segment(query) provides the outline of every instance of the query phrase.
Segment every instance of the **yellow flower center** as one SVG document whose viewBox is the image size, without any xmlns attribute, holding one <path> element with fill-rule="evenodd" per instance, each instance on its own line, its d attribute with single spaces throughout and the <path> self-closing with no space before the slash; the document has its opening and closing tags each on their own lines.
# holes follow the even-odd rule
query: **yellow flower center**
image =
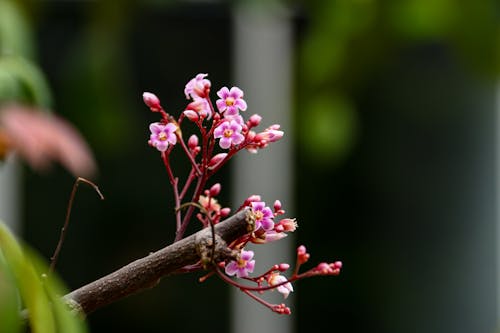
<svg viewBox="0 0 500 333">
<path fill-rule="evenodd" d="M 239 259 L 237 263 L 239 268 L 241 268 L 245 267 L 247 262 L 245 261 L 247 260 Z"/>
<path fill-rule="evenodd" d="M 227 97 L 225 101 L 226 105 L 229 106 L 233 106 L 235 102 L 235 99 L 232 97 Z"/>
<path fill-rule="evenodd" d="M 224 134 L 223 132 L 224 137 L 229 138 L 232 136 L 233 132 L 233 130 L 229 129 L 224 130 Z"/>
<path fill-rule="evenodd" d="M 263 216 L 263 212 L 259 210 L 260 211 L 255 211 L 254 214 L 256 220 L 258 221 L 262 220 Z"/>
<path fill-rule="evenodd" d="M 165 141 L 167 140 L 167 136 L 165 132 L 160 132 L 158 135 L 158 139 L 161 141 Z"/>
</svg>

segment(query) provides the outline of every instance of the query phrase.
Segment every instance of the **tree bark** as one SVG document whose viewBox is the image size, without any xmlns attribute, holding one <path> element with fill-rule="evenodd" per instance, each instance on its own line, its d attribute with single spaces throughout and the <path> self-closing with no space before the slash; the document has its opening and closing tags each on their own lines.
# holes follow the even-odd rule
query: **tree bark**
<svg viewBox="0 0 500 333">
<path fill-rule="evenodd" d="M 215 235 L 212 235 L 211 228 L 206 228 L 196 233 L 148 255 L 143 258 L 134 261 L 110 274 L 77 289 L 64 296 L 69 305 L 83 313 L 88 314 L 99 308 L 117 301 L 127 296 L 152 287 L 156 285 L 162 277 L 172 274 L 186 266 L 197 264 L 201 259 L 202 264 L 209 264 L 211 260 L 218 261 L 233 257 L 236 255 L 226 246 L 231 242 L 253 230 L 252 216 L 249 210 L 243 210 L 214 226 Z M 214 239 L 216 244 L 214 251 L 212 246 Z"/>
</svg>

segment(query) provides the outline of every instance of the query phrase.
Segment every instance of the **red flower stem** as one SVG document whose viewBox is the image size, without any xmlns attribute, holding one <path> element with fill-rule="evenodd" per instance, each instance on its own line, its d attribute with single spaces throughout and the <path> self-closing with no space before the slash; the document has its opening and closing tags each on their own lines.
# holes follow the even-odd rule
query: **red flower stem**
<svg viewBox="0 0 500 333">
<path fill-rule="evenodd" d="M 183 188 L 180 194 L 180 198 L 181 202 L 182 200 L 186 194 L 186 193 L 192 182 L 195 178 L 195 172 L 194 168 L 191 168 L 191 170 L 187 178 Z"/>
<path fill-rule="evenodd" d="M 178 241 L 183 238 L 183 236 L 186 230 L 195 207 L 195 206 L 192 205 L 188 207 L 188 208 L 180 226 L 181 227 L 177 229 L 176 236 L 174 242 Z M 196 185 L 191 202 L 197 202 L 200 194 L 201 194 L 202 189 L 206 182 L 206 175 L 204 171 L 201 176 L 198 176 L 198 181 Z"/>
<path fill-rule="evenodd" d="M 257 291 L 257 292 L 275 289 L 278 287 L 287 283 L 291 283 L 301 278 L 303 277 L 301 276 L 294 276 L 290 278 L 288 278 L 284 281 L 274 285 L 266 286 L 262 286 L 254 287 L 241 284 L 240 284 L 236 282 L 221 271 L 220 268 L 216 267 L 214 269 L 218 276 L 224 281 L 235 287 L 239 288 L 240 290 Z M 251 281 L 253 280 L 251 279 L 246 279 Z"/>
<path fill-rule="evenodd" d="M 178 186 L 178 178 L 174 177 L 174 175 L 169 162 L 168 155 L 167 153 L 163 152 L 162 151 L 161 156 L 163 161 L 166 168 L 169 180 L 173 189 L 174 199 L 175 210 L 176 222 L 176 230 L 179 230 L 181 227 L 181 214 L 180 205 L 181 203 L 179 195 Z"/>
<path fill-rule="evenodd" d="M 265 306 L 271 309 L 272 310 L 274 309 L 274 305 L 266 301 L 254 294 L 247 290 L 242 289 L 241 291 L 248 295 L 248 296 L 252 298 L 256 301 Z"/>
<path fill-rule="evenodd" d="M 189 160 L 192 166 L 195 170 L 197 174 L 197 175 L 201 175 L 201 172 L 197 164 L 188 148 L 180 135 L 179 135 L 177 131 L 176 134 L 178 140 L 181 144 L 181 145 Z"/>
</svg>

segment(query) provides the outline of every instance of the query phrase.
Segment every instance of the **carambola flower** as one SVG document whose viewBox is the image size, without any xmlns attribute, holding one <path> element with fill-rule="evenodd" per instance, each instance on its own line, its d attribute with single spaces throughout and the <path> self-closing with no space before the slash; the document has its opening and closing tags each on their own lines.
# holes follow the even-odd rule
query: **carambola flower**
<svg viewBox="0 0 500 333">
<path fill-rule="evenodd" d="M 253 272 L 255 264 L 255 260 L 250 260 L 254 257 L 254 252 L 250 251 L 242 250 L 238 260 L 229 262 L 225 267 L 226 274 L 231 276 L 235 275 L 240 278 L 244 277 L 248 277 L 249 273 Z"/>
<path fill-rule="evenodd" d="M 170 144 L 175 145 L 177 140 L 175 133 L 176 129 L 177 131 L 177 126 L 172 123 L 164 124 L 156 122 L 158 123 L 153 123 L 149 126 L 151 133 L 150 137 L 149 144 L 157 149 L 162 152 L 166 151 L 169 145 Z"/>
<path fill-rule="evenodd" d="M 265 206 L 265 202 L 259 201 L 257 202 L 251 202 L 251 206 L 255 219 L 255 230 L 258 230 L 261 226 L 265 231 L 273 229 L 274 225 L 273 217 L 274 217 L 273 213 L 269 207 Z"/>
<path fill-rule="evenodd" d="M 276 289 L 278 289 L 276 290 L 282 294 L 283 294 L 284 298 L 287 298 L 290 292 L 293 292 L 293 288 L 290 282 L 286 282 L 287 278 L 283 276 L 278 273 L 272 273 L 268 279 L 268 283 L 272 286 L 280 284 Z"/>
<path fill-rule="evenodd" d="M 238 145 L 244 141 L 244 136 L 241 134 L 242 126 L 234 120 L 225 121 L 218 126 L 214 131 L 214 135 L 215 139 L 220 138 L 219 144 L 221 148 L 226 149 L 230 148 L 232 144 L 233 145 Z"/>
<path fill-rule="evenodd" d="M 247 108 L 247 103 L 242 98 L 244 94 L 242 90 L 237 87 L 233 87 L 229 90 L 227 87 L 223 87 L 216 93 L 221 98 L 216 101 L 217 107 L 221 113 L 225 112 L 226 115 L 233 115 L 238 114 L 238 110 L 245 111 Z"/>
<path fill-rule="evenodd" d="M 191 96 L 192 99 L 203 98 L 207 97 L 210 90 L 211 84 L 209 80 L 204 78 L 209 74 L 203 74 L 201 73 L 196 75 L 196 77 L 190 80 L 186 85 L 184 91 L 186 97 L 188 100 Z"/>
</svg>

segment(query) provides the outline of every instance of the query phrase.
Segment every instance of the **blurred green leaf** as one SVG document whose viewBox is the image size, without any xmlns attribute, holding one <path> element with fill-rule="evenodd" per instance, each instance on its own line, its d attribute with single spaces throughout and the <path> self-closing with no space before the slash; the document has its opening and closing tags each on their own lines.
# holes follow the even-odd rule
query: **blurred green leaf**
<svg viewBox="0 0 500 333">
<path fill-rule="evenodd" d="M 302 115 L 303 119 L 298 123 L 306 124 L 307 130 L 298 131 L 301 135 L 300 142 L 304 145 L 303 149 L 308 156 L 308 160 L 315 162 L 331 163 L 342 159 L 349 151 L 355 141 L 357 130 L 357 119 L 355 111 L 353 107 L 347 99 L 341 95 L 326 95 L 318 95 L 310 99 Z"/>
<path fill-rule="evenodd" d="M 395 30 L 407 38 L 416 39 L 441 38 L 446 36 L 452 29 L 459 17 L 459 8 L 454 0 L 407 0 L 403 1 L 395 1 L 391 8 L 392 12 L 391 17 Z"/>
<path fill-rule="evenodd" d="M 16 333 L 21 331 L 21 322 L 19 318 L 20 306 L 20 301 L 15 286 L 13 277 L 6 264 L 5 259 L 0 252 L 0 332 Z"/>
<path fill-rule="evenodd" d="M 21 297 L 23 305 L 28 312 L 30 325 L 32 332 L 37 333 L 50 333 L 55 332 L 81 333 L 86 332 L 86 326 L 79 316 L 70 311 L 66 304 L 62 301 L 61 297 L 66 292 L 61 282 L 52 273 L 50 276 L 42 275 L 42 272 L 47 272 L 48 268 L 39 257 L 29 250 L 23 249 L 8 229 L 5 224 L 0 223 L 0 252 L 5 260 L 6 266 L 12 273 L 13 279 Z"/>
<path fill-rule="evenodd" d="M 33 47 L 34 43 L 31 34 L 29 25 L 18 6 L 19 2 L 15 1 L 0 0 L 0 55 L 13 55 L 22 56 L 29 59 L 33 59 L 34 52 Z"/>
<path fill-rule="evenodd" d="M 19 56 L 5 56 L 0 58 L 0 102 L 11 101 L 20 101 L 31 104 L 34 104 L 43 108 L 50 108 L 52 103 L 52 98 L 48 83 L 44 75 L 36 65 L 29 61 Z"/>
</svg>

